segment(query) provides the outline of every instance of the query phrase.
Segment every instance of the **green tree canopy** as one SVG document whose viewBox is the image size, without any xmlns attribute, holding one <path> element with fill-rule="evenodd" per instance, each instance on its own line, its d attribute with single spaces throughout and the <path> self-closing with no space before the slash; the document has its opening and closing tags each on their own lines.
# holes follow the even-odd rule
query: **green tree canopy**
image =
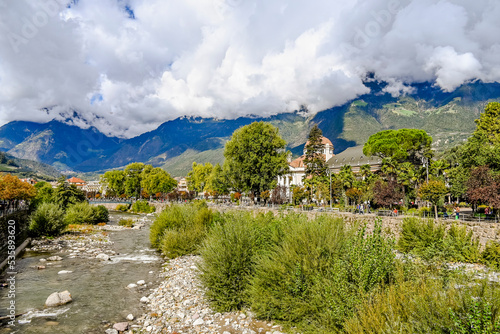
<svg viewBox="0 0 500 334">
<path fill-rule="evenodd" d="M 139 198 L 141 193 L 141 183 L 143 174 L 142 173 L 146 166 L 144 163 L 140 163 L 136 162 L 137 163 L 132 163 L 126 166 L 125 171 L 124 169 L 125 177 L 124 187 L 125 193 L 129 196 Z"/>
<path fill-rule="evenodd" d="M 479 136 L 484 135 L 487 142 L 492 145 L 499 146 L 500 144 L 500 102 L 489 102 L 485 108 L 485 112 L 481 113 L 480 118 L 475 120 L 477 126 L 473 136 Z"/>
<path fill-rule="evenodd" d="M 234 190 L 245 191 L 250 191 L 257 196 L 263 191 L 271 189 L 276 185 L 277 180 L 277 176 L 282 175 L 288 170 L 286 146 L 286 142 L 280 137 L 278 129 L 269 123 L 260 121 L 243 127 L 235 131 L 225 146 L 224 157 L 225 155 L 224 167 L 224 171 L 231 186 Z"/>
<path fill-rule="evenodd" d="M 144 169 L 141 176 L 141 187 L 149 194 L 164 193 L 168 193 L 172 191 L 177 185 L 177 181 L 170 176 L 170 174 L 161 168 L 158 167 L 154 168 L 150 165 L 147 165 Z"/>
<path fill-rule="evenodd" d="M 188 173 L 187 180 L 189 190 L 193 190 L 197 192 L 203 191 L 213 170 L 213 165 L 208 162 L 204 165 L 193 162 L 192 166 L 192 170 Z"/>
<path fill-rule="evenodd" d="M 118 196 L 125 193 L 125 188 L 124 184 L 125 180 L 125 172 L 121 170 L 114 170 L 112 171 L 107 171 L 101 176 L 100 181 L 102 185 L 106 188 L 106 193 L 113 195 Z"/>
<path fill-rule="evenodd" d="M 371 156 L 375 155 L 384 158 L 390 158 L 399 162 L 407 161 L 416 165 L 420 164 L 422 157 L 431 158 L 431 149 L 432 139 L 424 130 L 412 129 L 401 129 L 399 130 L 385 130 L 372 135 L 365 144 L 363 148 L 363 153 L 367 156 Z"/>
<path fill-rule="evenodd" d="M 449 190 L 446 187 L 444 182 L 440 180 L 430 180 L 420 186 L 418 193 L 421 199 L 427 201 L 431 202 L 434 206 L 435 210 L 435 214 L 436 220 L 438 216 L 437 211 L 437 206 L 440 200 L 442 200 Z"/>
<path fill-rule="evenodd" d="M 209 176 L 208 177 L 207 182 L 204 189 L 210 192 L 215 192 L 218 194 L 227 194 L 228 192 L 228 187 L 222 167 L 218 164 L 216 164 L 213 168 Z"/>
</svg>

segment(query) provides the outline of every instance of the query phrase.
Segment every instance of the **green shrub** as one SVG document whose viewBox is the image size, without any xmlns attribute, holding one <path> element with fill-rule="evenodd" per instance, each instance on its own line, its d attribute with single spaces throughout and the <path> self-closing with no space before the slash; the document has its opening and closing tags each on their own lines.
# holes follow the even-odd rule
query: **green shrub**
<svg viewBox="0 0 500 334">
<path fill-rule="evenodd" d="M 390 242 L 382 236 L 381 226 L 378 222 L 374 233 L 366 236 L 365 228 L 361 228 L 355 235 L 343 229 L 343 220 L 320 217 L 305 224 L 288 224 L 285 229 L 283 242 L 275 247 L 272 251 L 258 258 L 254 277 L 251 280 L 250 296 L 252 309 L 260 317 L 276 319 L 297 327 L 302 331 L 328 333 L 340 330 L 345 318 L 351 315 L 367 293 L 380 284 L 390 282 L 394 265 L 394 256 Z"/>
<path fill-rule="evenodd" d="M 439 224 L 435 224 L 432 220 L 424 220 L 417 218 L 405 218 L 403 221 L 401 234 L 397 244 L 399 250 L 405 253 L 410 253 L 428 259 L 435 257 L 437 255 L 442 253 L 444 240 L 445 227 Z"/>
<path fill-rule="evenodd" d="M 30 217 L 29 232 L 34 236 L 56 236 L 62 233 L 67 225 L 66 221 L 63 219 L 64 213 L 60 206 L 54 203 L 41 203 L 37 209 Z"/>
<path fill-rule="evenodd" d="M 150 241 L 153 247 L 161 250 L 165 256 L 171 258 L 195 252 L 205 236 L 208 229 L 211 225 L 216 215 L 212 211 L 207 208 L 206 204 L 193 203 L 189 205 L 175 205 L 167 208 L 160 214 L 152 225 L 150 231 Z"/>
<path fill-rule="evenodd" d="M 433 220 L 423 220 L 416 218 L 406 218 L 403 222 L 402 229 L 398 243 L 398 249 L 405 253 L 410 253 L 421 257 L 427 260 L 435 259 L 447 261 L 476 262 L 479 258 L 480 253 L 478 240 L 473 237 L 472 230 L 468 232 L 466 226 L 460 227 L 453 224 L 447 232 L 444 225 L 435 223 Z"/>
<path fill-rule="evenodd" d="M 455 287 L 455 285 L 444 284 L 443 280 L 428 277 L 414 281 L 400 281 L 384 290 L 379 291 L 360 305 L 353 317 L 347 320 L 344 326 L 344 332 L 352 334 L 357 333 L 447 333 L 500 333 L 499 313 L 500 302 L 498 289 L 485 282 L 477 285 Z"/>
<path fill-rule="evenodd" d="M 103 205 L 99 205 L 97 206 L 92 206 L 92 208 L 94 212 L 94 219 L 93 224 L 109 222 L 109 213 L 108 209 L 104 206 Z"/>
<path fill-rule="evenodd" d="M 95 210 L 86 202 L 81 202 L 69 206 L 64 217 L 67 224 L 93 224 L 95 221 Z"/>
<path fill-rule="evenodd" d="M 154 206 L 150 206 L 147 200 L 138 200 L 132 204 L 131 210 L 132 212 L 141 213 L 150 213 L 155 212 L 156 208 Z"/>
<path fill-rule="evenodd" d="M 473 238 L 473 234 L 472 230 L 468 232 L 465 226 L 460 227 L 455 224 L 453 224 L 447 232 L 444 238 L 444 257 L 447 261 L 464 262 L 477 262 L 480 256 L 479 243 L 477 239 Z"/>
<path fill-rule="evenodd" d="M 118 211 L 125 212 L 129 210 L 129 206 L 131 205 L 125 204 L 119 204 L 118 206 L 117 204 L 116 210 Z"/>
<path fill-rule="evenodd" d="M 132 227 L 134 224 L 134 220 L 132 219 L 120 219 L 118 223 L 118 225 L 128 227 Z"/>
<path fill-rule="evenodd" d="M 491 267 L 496 269 L 500 269 L 500 243 L 491 241 L 489 242 L 488 242 L 484 250 L 481 254 L 481 262 Z"/>
<path fill-rule="evenodd" d="M 200 250 L 203 260 L 200 264 L 201 280 L 206 290 L 205 294 L 215 310 L 226 311 L 238 309 L 248 303 L 248 292 L 249 282 L 254 272 L 254 265 L 256 257 L 272 247 L 280 238 L 280 224 L 271 213 L 266 215 L 260 214 L 254 217 L 249 213 L 231 212 L 223 215 L 218 223 L 217 222 L 209 232 Z"/>
</svg>

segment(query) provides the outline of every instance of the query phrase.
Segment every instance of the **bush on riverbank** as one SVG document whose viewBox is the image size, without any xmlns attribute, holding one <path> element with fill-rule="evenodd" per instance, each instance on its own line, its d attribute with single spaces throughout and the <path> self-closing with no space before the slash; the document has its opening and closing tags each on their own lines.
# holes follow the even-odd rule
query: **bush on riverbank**
<svg viewBox="0 0 500 334">
<path fill-rule="evenodd" d="M 132 205 L 130 210 L 133 212 L 138 213 L 152 213 L 156 211 L 156 209 L 154 206 L 150 206 L 147 200 L 139 200 L 135 202 Z"/>
<path fill-rule="evenodd" d="M 344 332 L 349 334 L 376 333 L 454 333 L 458 334 L 475 333 L 500 333 L 500 291 L 497 286 L 484 281 L 475 285 L 465 281 L 465 285 L 451 284 L 446 276 L 431 277 L 425 275 L 414 279 L 404 279 L 400 277 L 396 283 L 378 291 L 360 305 L 355 315 L 346 321 L 344 327 Z"/>
<path fill-rule="evenodd" d="M 481 257 L 481 262 L 497 270 L 500 270 L 500 243 L 491 241 L 487 243 L 487 244 L 484 251 L 482 252 Z"/>
<path fill-rule="evenodd" d="M 132 227 L 134 224 L 134 220 L 132 219 L 120 219 L 118 223 L 119 226 L 130 227 Z"/>
<path fill-rule="evenodd" d="M 198 204 L 194 203 L 189 205 L 175 205 L 165 208 L 152 225 L 150 231 L 150 241 L 153 247 L 161 250 L 164 255 L 170 258 L 195 253 L 198 247 L 204 238 L 216 215 L 212 211 L 207 208 L 206 204 Z"/>
<path fill-rule="evenodd" d="M 102 205 L 96 206 L 92 206 L 85 202 L 75 204 L 71 205 L 66 211 L 64 219 L 67 224 L 95 224 L 109 221 L 109 213 L 107 209 Z"/>
<path fill-rule="evenodd" d="M 119 204 L 115 209 L 115 210 L 123 212 L 127 212 L 129 209 L 130 205 L 126 204 Z"/>
<path fill-rule="evenodd" d="M 229 213 L 210 231 L 200 251 L 204 261 L 200 264 L 201 279 L 206 289 L 206 294 L 216 311 L 227 311 L 249 306 L 261 318 L 279 320 L 305 331 L 331 332 L 341 328 L 343 321 L 350 316 L 368 293 L 380 284 L 388 284 L 393 275 L 394 259 L 391 241 L 382 236 L 380 223 L 372 235 L 366 235 L 365 229 L 346 229 L 341 218 L 322 216 L 310 221 L 303 215 L 291 214 L 276 219 L 272 214 L 253 217 L 250 213 Z"/>
<path fill-rule="evenodd" d="M 254 275 L 256 258 L 270 248 L 281 239 L 281 221 L 277 219 L 270 213 L 266 215 L 262 214 L 255 216 L 248 212 L 231 212 L 223 215 L 220 221 L 211 229 L 200 250 L 203 260 L 200 264 L 201 278 L 206 290 L 205 294 L 216 310 L 225 311 L 239 309 L 244 305 L 248 304 L 249 296 L 248 288 L 250 279 Z"/>
<path fill-rule="evenodd" d="M 479 243 L 473 236 L 472 231 L 468 232 L 465 226 L 460 227 L 453 224 L 447 232 L 444 225 L 436 223 L 432 220 L 423 220 L 416 218 L 404 218 L 401 233 L 398 243 L 398 249 L 405 253 L 410 253 L 428 260 L 456 261 L 467 262 L 477 262 L 480 256 Z"/>
<path fill-rule="evenodd" d="M 29 230 L 32 235 L 36 237 L 43 236 L 56 236 L 61 234 L 67 226 L 67 222 L 63 218 L 64 216 L 64 212 L 60 206 L 54 203 L 43 203 L 38 206 L 36 211 L 31 215 L 30 219 Z"/>
</svg>

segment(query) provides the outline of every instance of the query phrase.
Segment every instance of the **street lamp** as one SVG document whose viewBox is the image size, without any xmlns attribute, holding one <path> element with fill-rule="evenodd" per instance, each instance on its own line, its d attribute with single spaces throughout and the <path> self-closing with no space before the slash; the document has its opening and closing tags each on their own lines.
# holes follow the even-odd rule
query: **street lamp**
<svg viewBox="0 0 500 334">
<path fill-rule="evenodd" d="M 332 172 L 330 168 L 328 168 L 329 180 L 329 185 L 330 201 L 330 207 L 332 210 L 332 195 L 331 178 L 331 174 Z"/>
</svg>

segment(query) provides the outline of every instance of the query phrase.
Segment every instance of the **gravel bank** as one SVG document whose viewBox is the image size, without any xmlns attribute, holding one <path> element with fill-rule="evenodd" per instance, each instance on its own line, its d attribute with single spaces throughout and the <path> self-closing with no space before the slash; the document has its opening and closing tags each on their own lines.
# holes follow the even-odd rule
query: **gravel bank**
<svg viewBox="0 0 500 334">
<path fill-rule="evenodd" d="M 197 277 L 197 263 L 201 258 L 197 256 L 184 256 L 171 260 L 164 264 L 164 270 L 160 275 L 164 280 L 148 297 L 141 300 L 147 304 L 148 313 L 138 319 L 138 323 L 142 325 L 141 333 L 210 333 L 233 334 L 241 333 L 246 334 L 256 333 L 275 334 L 281 334 L 281 327 L 272 323 L 255 319 L 250 312 L 242 312 L 218 313 L 213 311 L 205 299 L 201 285 Z"/>
</svg>

